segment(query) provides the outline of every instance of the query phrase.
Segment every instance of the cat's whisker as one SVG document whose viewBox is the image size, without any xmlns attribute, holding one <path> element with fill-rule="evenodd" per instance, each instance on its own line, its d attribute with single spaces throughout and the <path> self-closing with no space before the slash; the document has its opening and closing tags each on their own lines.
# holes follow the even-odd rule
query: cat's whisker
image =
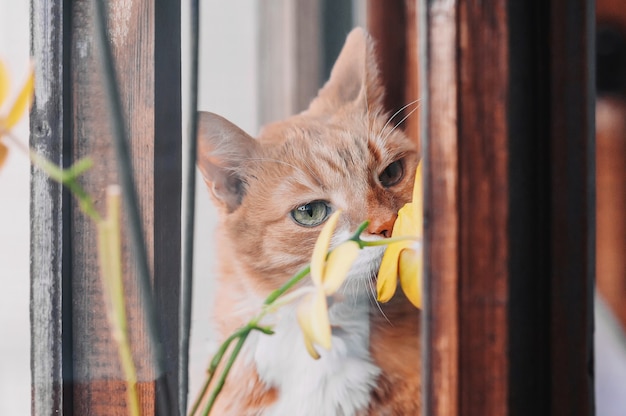
<svg viewBox="0 0 626 416">
<path fill-rule="evenodd" d="M 376 290 L 374 286 L 374 280 L 372 279 L 368 279 L 368 283 L 367 285 L 369 289 L 369 292 L 372 296 L 372 300 L 383 317 L 392 327 L 393 325 L 386 315 L 382 309 L 379 302 L 377 301 Z"/>
<path fill-rule="evenodd" d="M 387 139 L 393 132 L 393 131 L 398 127 L 410 116 L 420 107 L 418 106 L 412 110 L 405 116 L 404 116 L 401 121 L 397 124 L 387 133 L 383 139 L 383 141 Z"/>
<path fill-rule="evenodd" d="M 383 133 L 383 132 L 387 127 L 391 121 L 405 109 L 410 106 L 417 103 L 419 104 L 420 100 L 419 98 L 415 100 L 414 100 L 403 106 L 392 115 L 387 121 L 380 131 L 379 135 Z M 406 118 L 407 117 L 405 117 L 398 125 L 402 123 Z M 416 110 L 419 106 L 412 110 L 411 113 Z"/>
<path fill-rule="evenodd" d="M 356 307 L 358 296 L 359 284 L 359 280 L 356 280 L 350 283 L 354 286 L 354 289 L 347 292 L 350 294 L 351 300 L 351 305 L 353 309 Z"/>
</svg>

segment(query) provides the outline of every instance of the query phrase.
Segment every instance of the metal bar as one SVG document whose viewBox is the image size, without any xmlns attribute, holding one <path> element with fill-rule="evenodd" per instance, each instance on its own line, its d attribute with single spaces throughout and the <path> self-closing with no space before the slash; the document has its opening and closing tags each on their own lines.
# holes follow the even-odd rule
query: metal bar
<svg viewBox="0 0 626 416">
<path fill-rule="evenodd" d="M 191 59 L 190 74 L 190 95 L 189 100 L 190 122 L 186 151 L 187 164 L 183 181 L 185 188 L 183 195 L 184 199 L 183 208 L 183 243 L 181 276 L 180 305 L 179 364 L 179 413 L 184 416 L 187 411 L 188 387 L 189 348 L 192 305 L 193 273 L 195 198 L 196 175 L 197 139 L 198 77 L 199 53 L 199 17 L 200 13 L 198 0 L 190 0 L 190 15 L 191 19 L 190 26 Z"/>
</svg>

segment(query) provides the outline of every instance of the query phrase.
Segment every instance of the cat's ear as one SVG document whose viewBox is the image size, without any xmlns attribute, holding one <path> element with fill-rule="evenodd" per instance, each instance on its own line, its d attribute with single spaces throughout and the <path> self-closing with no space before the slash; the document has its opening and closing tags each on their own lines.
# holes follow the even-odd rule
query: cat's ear
<svg viewBox="0 0 626 416">
<path fill-rule="evenodd" d="M 198 153 L 197 164 L 210 191 L 216 203 L 227 212 L 232 212 L 240 205 L 245 192 L 245 164 L 252 157 L 258 146 L 257 141 L 248 135 L 242 130 L 224 118 L 215 114 L 207 112 L 198 112 Z"/>
<path fill-rule="evenodd" d="M 339 108 L 352 103 L 362 105 L 364 109 L 377 109 L 382 108 L 384 90 L 380 81 L 373 41 L 367 32 L 361 28 L 355 28 L 350 32 L 342 49 L 332 69 L 329 79 L 319 92 L 317 97 L 313 100 L 306 113 L 319 115 L 330 114 Z"/>
</svg>

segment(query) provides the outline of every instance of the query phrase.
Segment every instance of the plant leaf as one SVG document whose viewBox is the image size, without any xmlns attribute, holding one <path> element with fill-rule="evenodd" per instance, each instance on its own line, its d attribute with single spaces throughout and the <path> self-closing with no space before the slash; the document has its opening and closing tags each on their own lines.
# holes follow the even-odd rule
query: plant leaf
<svg viewBox="0 0 626 416">
<path fill-rule="evenodd" d="M 7 116 L 3 123 L 5 129 L 11 129 L 21 118 L 29 106 L 33 92 L 34 86 L 34 71 L 31 69 L 27 80 Z"/>
</svg>

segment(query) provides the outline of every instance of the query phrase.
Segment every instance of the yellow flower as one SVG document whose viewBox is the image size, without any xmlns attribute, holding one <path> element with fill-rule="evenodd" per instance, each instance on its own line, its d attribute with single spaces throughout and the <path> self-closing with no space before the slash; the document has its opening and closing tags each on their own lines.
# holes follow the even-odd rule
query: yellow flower
<svg viewBox="0 0 626 416">
<path fill-rule="evenodd" d="M 305 345 L 309 354 L 317 360 L 320 356 L 314 345 L 318 345 L 328 350 L 331 346 L 331 331 L 328 313 L 327 297 L 335 293 L 344 282 L 353 263 L 356 259 L 360 248 L 358 243 L 352 240 L 348 240 L 337 247 L 327 256 L 332 235 L 338 221 L 341 211 L 336 211 L 328 220 L 324 226 L 316 242 L 312 256 L 310 273 L 314 286 L 312 291 L 305 296 L 298 307 L 297 318 L 304 336 Z"/>
<path fill-rule="evenodd" d="M 403 237 L 407 236 L 416 237 L 418 241 L 408 240 L 391 243 L 386 250 L 382 260 L 377 279 L 377 296 L 379 301 L 383 303 L 389 301 L 396 291 L 398 278 L 406 296 L 412 304 L 418 308 L 422 307 L 422 295 L 421 291 L 422 279 L 422 263 L 423 257 L 421 245 L 423 234 L 423 224 L 422 213 L 423 209 L 422 194 L 422 170 L 420 162 L 417 168 L 415 178 L 412 201 L 401 208 L 393 228 L 392 237 Z"/>
<path fill-rule="evenodd" d="M 10 81 L 8 71 L 4 63 L 0 59 L 0 167 L 1 167 L 8 153 L 8 149 L 1 141 L 2 137 L 18 122 L 28 107 L 28 104 L 33 91 L 34 83 L 34 76 L 31 69 L 29 77 L 19 93 L 13 104 L 6 113 L 1 111 L 2 105 L 8 96 Z"/>
</svg>

